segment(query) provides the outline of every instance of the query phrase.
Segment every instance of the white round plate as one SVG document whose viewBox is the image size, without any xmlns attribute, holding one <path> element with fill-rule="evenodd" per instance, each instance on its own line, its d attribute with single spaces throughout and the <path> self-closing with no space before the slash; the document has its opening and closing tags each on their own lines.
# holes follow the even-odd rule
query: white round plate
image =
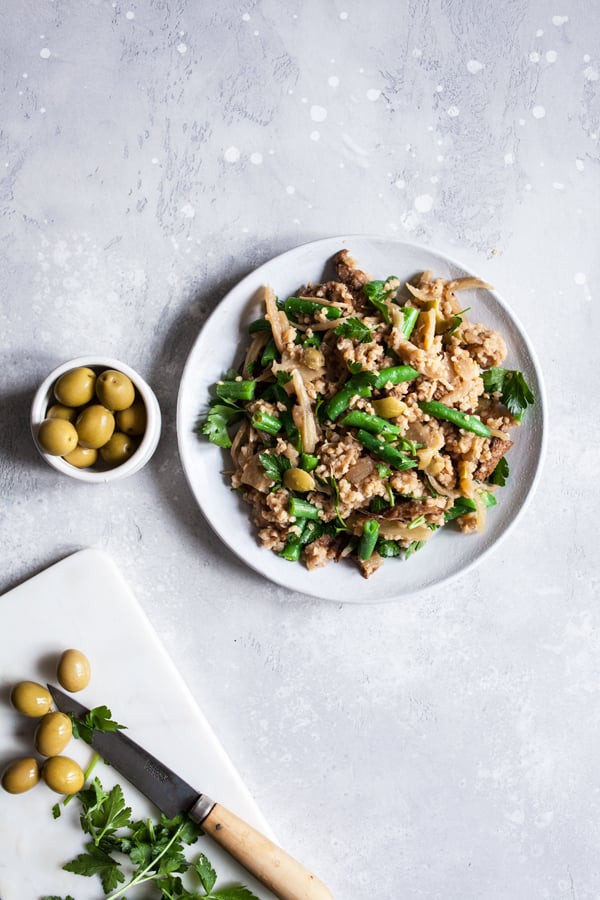
<svg viewBox="0 0 600 900">
<path fill-rule="evenodd" d="M 435 534 L 425 547 L 407 560 L 389 559 L 366 581 L 352 562 L 331 563 L 310 573 L 302 564 L 283 560 L 274 553 L 261 547 L 250 517 L 250 507 L 232 490 L 222 472 L 231 466 L 229 454 L 195 434 L 196 421 L 207 410 L 211 387 L 228 369 L 240 363 L 248 339 L 246 325 L 262 313 L 256 298 L 263 286 L 270 283 L 278 296 L 286 297 L 308 282 L 319 282 L 333 275 L 327 270 L 333 254 L 346 247 L 359 265 L 376 280 L 394 274 L 403 282 L 428 269 L 446 280 L 472 274 L 450 258 L 417 245 L 370 236 L 342 236 L 311 242 L 284 253 L 250 273 L 220 302 L 203 327 L 186 362 L 178 395 L 177 428 L 181 462 L 193 493 L 203 513 L 217 534 L 242 561 L 277 584 L 307 595 L 342 602 L 372 603 L 405 597 L 439 585 L 480 563 L 517 522 L 532 494 L 540 472 L 545 446 L 545 406 L 543 382 L 535 354 L 524 331 L 504 301 L 493 291 L 469 291 L 466 303 L 471 309 L 469 317 L 501 332 L 509 350 L 503 366 L 522 371 L 536 398 L 535 406 L 528 408 L 509 455 L 510 476 L 505 487 L 498 490 L 498 505 L 488 510 L 486 529 L 479 535 L 464 535 L 450 526 Z"/>
</svg>

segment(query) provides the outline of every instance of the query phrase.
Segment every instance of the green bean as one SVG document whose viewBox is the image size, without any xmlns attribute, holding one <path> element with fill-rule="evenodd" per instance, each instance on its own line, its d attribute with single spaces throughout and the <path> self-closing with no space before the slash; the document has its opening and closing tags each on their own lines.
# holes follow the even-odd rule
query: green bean
<svg viewBox="0 0 600 900">
<path fill-rule="evenodd" d="M 313 471 L 317 467 L 319 460 L 317 456 L 305 453 L 301 453 L 300 456 L 299 467 L 308 472 Z"/>
<path fill-rule="evenodd" d="M 302 547 L 302 543 L 299 535 L 289 535 L 282 550 L 277 554 L 284 559 L 294 562 L 298 561 L 300 558 Z"/>
<path fill-rule="evenodd" d="M 411 469 L 417 467 L 417 460 L 407 457 L 405 453 L 401 452 L 390 444 L 381 440 L 374 435 L 360 428 L 354 437 L 368 450 L 381 458 L 389 465 L 400 471 Z"/>
<path fill-rule="evenodd" d="M 305 500 L 295 497 L 291 497 L 288 504 L 288 511 L 290 515 L 297 518 L 316 519 L 320 519 L 320 512 L 317 507 Z"/>
<path fill-rule="evenodd" d="M 401 431 L 399 427 L 394 425 L 384 418 L 358 410 L 353 410 L 343 418 L 341 424 L 361 428 L 372 433 L 377 434 L 396 436 L 400 435 Z"/>
<path fill-rule="evenodd" d="M 291 318 L 296 319 L 300 316 L 309 316 L 313 317 L 319 312 L 323 310 L 328 319 L 336 319 L 341 317 L 341 310 L 339 307 L 326 305 L 318 300 L 311 300 L 295 297 L 289 297 L 286 301 L 284 307 L 285 313 Z"/>
<path fill-rule="evenodd" d="M 217 383 L 215 388 L 217 396 L 222 400 L 227 401 L 233 401 L 240 400 L 249 401 L 253 399 L 256 386 L 255 380 L 249 380 L 231 381 L 225 380 Z"/>
<path fill-rule="evenodd" d="M 481 421 L 478 417 L 464 413 L 460 411 L 447 406 L 439 401 L 423 401 L 418 404 L 421 410 L 427 414 L 435 418 L 450 422 L 458 427 L 471 432 L 482 437 L 491 437 L 491 429 Z"/>
<path fill-rule="evenodd" d="M 403 318 L 403 323 L 401 329 L 402 334 L 405 339 L 409 339 L 415 326 L 419 313 L 418 309 L 406 306 L 402 308 Z"/>
<path fill-rule="evenodd" d="M 369 519 L 364 523 L 363 530 L 358 547 L 358 554 L 359 558 L 365 561 L 370 560 L 376 545 L 379 533 L 379 523 L 374 519 Z"/>
<path fill-rule="evenodd" d="M 376 378 L 374 386 L 379 389 L 383 388 L 386 384 L 390 383 L 396 385 L 403 382 L 412 380 L 420 375 L 418 371 L 412 367 L 407 365 L 401 365 L 386 368 L 379 371 Z"/>
<path fill-rule="evenodd" d="M 356 396 L 363 398 L 367 398 L 371 396 L 372 390 L 369 385 L 356 384 L 351 377 L 341 389 L 341 390 L 332 397 L 327 404 L 326 411 L 327 417 L 334 422 L 348 406 L 353 397 Z"/>
<path fill-rule="evenodd" d="M 259 410 L 254 413 L 251 419 L 252 426 L 258 430 L 274 436 L 280 431 L 282 424 L 278 418 L 262 410 Z"/>
</svg>

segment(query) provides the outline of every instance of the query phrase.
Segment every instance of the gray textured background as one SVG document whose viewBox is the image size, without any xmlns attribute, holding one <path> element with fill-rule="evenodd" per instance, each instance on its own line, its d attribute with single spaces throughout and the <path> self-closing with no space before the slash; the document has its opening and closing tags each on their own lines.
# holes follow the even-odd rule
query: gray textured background
<svg viewBox="0 0 600 900">
<path fill-rule="evenodd" d="M 104 548 L 120 566 L 283 844 L 316 869 L 339 899 L 582 900 L 600 897 L 600 618 L 598 610 L 598 352 L 599 136 L 600 8 L 595 0 L 473 2 L 255 2 L 5 0 L 0 9 L 1 72 L 0 189 L 2 266 L 0 373 L 4 422 L 0 435 L 0 589 L 5 590 L 83 545 Z M 175 434 L 175 404 L 181 370 L 199 327 L 229 287 L 259 263 L 306 240 L 357 231 L 418 241 L 455 256 L 496 286 L 524 323 L 541 359 L 550 401 L 549 454 L 539 491 L 519 526 L 479 571 L 416 600 L 369 608 L 324 603 L 286 593 L 245 568 L 208 532 L 180 471 Z M 62 478 L 37 457 L 28 432 L 28 406 L 36 385 L 54 365 L 85 352 L 109 353 L 139 369 L 156 389 L 164 416 L 164 435 L 151 465 L 128 481 L 97 489 Z"/>
</svg>

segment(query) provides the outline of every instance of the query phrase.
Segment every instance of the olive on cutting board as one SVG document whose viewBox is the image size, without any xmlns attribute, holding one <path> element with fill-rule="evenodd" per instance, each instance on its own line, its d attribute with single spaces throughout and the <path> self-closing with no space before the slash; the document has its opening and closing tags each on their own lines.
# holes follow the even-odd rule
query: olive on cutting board
<svg viewBox="0 0 600 900">
<path fill-rule="evenodd" d="M 46 714 L 41 720 L 35 731 L 34 741 L 37 752 L 42 756 L 51 757 L 61 754 L 71 739 L 72 735 L 72 725 L 70 717 L 61 712 L 54 711 Z"/>
<path fill-rule="evenodd" d="M 72 693 L 82 690 L 88 685 L 91 675 L 91 669 L 89 661 L 85 654 L 78 650 L 73 648 L 69 648 L 62 653 L 57 666 L 57 678 L 61 686 L 66 690 Z"/>
<path fill-rule="evenodd" d="M 3 789 L 9 793 L 14 794 L 18 794 L 26 792 L 36 785 L 40 779 L 40 770 L 37 760 L 33 757 L 25 757 L 12 761 L 4 770 L 1 781 Z"/>
<path fill-rule="evenodd" d="M 47 688 L 34 681 L 25 680 L 16 684 L 11 691 L 10 698 L 11 703 L 16 710 L 27 717 L 40 717 L 49 712 L 52 704 L 52 698 Z"/>
<path fill-rule="evenodd" d="M 62 794 L 75 794 L 83 787 L 84 781 L 84 774 L 78 763 L 74 760 L 65 756 L 57 755 L 46 760 L 41 771 L 42 777 L 48 787 L 57 793 Z"/>
</svg>

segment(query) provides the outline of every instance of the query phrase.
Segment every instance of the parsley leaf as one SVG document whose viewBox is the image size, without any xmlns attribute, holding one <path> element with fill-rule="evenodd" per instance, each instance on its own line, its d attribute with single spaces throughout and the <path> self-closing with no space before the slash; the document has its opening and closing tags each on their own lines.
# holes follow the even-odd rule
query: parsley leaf
<svg viewBox="0 0 600 900">
<path fill-rule="evenodd" d="M 466 308 L 461 310 L 457 313 L 452 316 L 450 320 L 450 325 L 445 332 L 446 336 L 450 335 L 458 329 L 462 323 L 462 318 L 464 314 L 470 310 L 470 306 Z"/>
<path fill-rule="evenodd" d="M 488 479 L 487 479 L 490 484 L 501 486 L 505 485 L 510 473 L 509 464 L 505 457 L 502 457 L 499 461 L 496 467 Z"/>
<path fill-rule="evenodd" d="M 521 421 L 523 415 L 528 405 L 532 405 L 535 401 L 533 393 L 527 384 L 522 372 L 515 370 L 510 370 L 499 367 L 492 367 L 481 375 L 486 393 L 499 392 L 503 403 L 511 414 L 517 421 Z"/>
<path fill-rule="evenodd" d="M 112 712 L 107 706 L 103 705 L 90 709 L 82 719 L 78 719 L 72 713 L 68 715 L 71 718 L 74 737 L 83 739 L 86 743 L 91 744 L 93 733 L 95 731 L 112 733 L 126 728 L 112 719 Z"/>
<path fill-rule="evenodd" d="M 368 283 L 363 286 L 364 292 L 368 299 L 379 311 L 386 324 L 390 324 L 390 316 L 387 301 L 393 297 L 395 290 L 385 290 L 385 284 L 395 276 L 390 276 L 385 281 L 377 280 Z"/>
<path fill-rule="evenodd" d="M 273 481 L 276 486 L 281 484 L 284 472 L 291 467 L 290 460 L 286 457 L 267 452 L 259 453 L 259 459 L 268 477 Z"/>
<path fill-rule="evenodd" d="M 86 852 L 78 855 L 75 859 L 63 866 L 63 870 L 77 874 L 87 876 L 99 875 L 104 892 L 108 893 L 115 890 L 117 886 L 125 881 L 125 877 L 117 862 L 106 852 L 91 842 L 86 848 Z"/>
<path fill-rule="evenodd" d="M 228 433 L 227 427 L 242 415 L 242 410 L 235 406 L 215 403 L 210 409 L 204 422 L 198 422 L 195 429 L 196 433 L 206 436 L 210 442 L 225 449 L 231 447 L 232 443 Z"/>
<path fill-rule="evenodd" d="M 210 893 L 216 882 L 216 875 L 215 871 L 207 857 L 203 854 L 201 854 L 196 862 L 194 867 L 200 879 L 202 886 L 206 893 Z"/>
<path fill-rule="evenodd" d="M 355 317 L 351 317 L 334 329 L 334 333 L 339 336 L 355 340 L 361 343 L 365 342 L 369 342 L 373 340 L 373 331 L 359 319 Z"/>
</svg>

